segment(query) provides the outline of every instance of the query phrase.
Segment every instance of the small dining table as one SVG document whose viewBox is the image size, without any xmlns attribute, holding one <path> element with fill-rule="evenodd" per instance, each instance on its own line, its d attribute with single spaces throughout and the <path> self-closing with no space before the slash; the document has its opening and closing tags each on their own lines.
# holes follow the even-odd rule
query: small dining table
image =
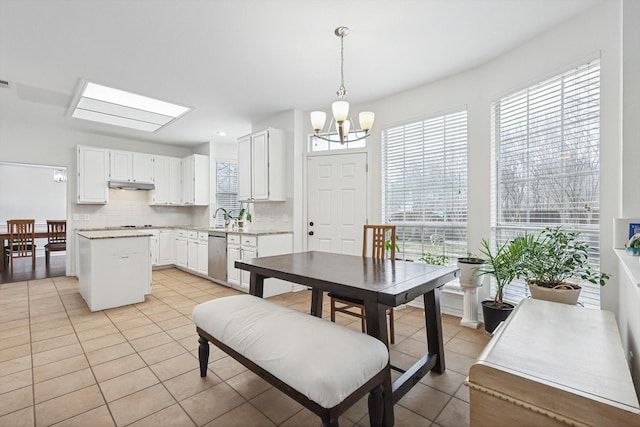
<svg viewBox="0 0 640 427">
<path fill-rule="evenodd" d="M 2 251 L 2 255 L 4 256 L 4 247 L 8 245 L 8 241 L 10 237 L 10 234 L 6 232 L 2 232 L 4 233 L 0 233 L 0 243 Z M 35 231 L 34 233 L 34 237 L 35 239 L 44 238 L 48 238 L 49 235 L 48 231 Z M 0 271 L 4 271 L 4 262 L 0 262 Z"/>
<path fill-rule="evenodd" d="M 312 291 L 310 314 L 322 318 L 323 292 L 334 292 L 343 296 L 363 300 L 365 305 L 367 333 L 380 340 L 389 348 L 386 315 L 387 309 L 411 302 L 414 298 L 422 297 L 424 302 L 427 343 L 426 354 L 406 371 L 390 365 L 389 368 L 401 372 L 400 377 L 393 382 L 385 385 L 383 393 L 384 405 L 384 426 L 394 426 L 393 406 L 430 370 L 442 374 L 445 370 L 445 361 L 438 288 L 458 276 L 458 267 L 431 265 L 416 262 L 382 259 L 313 251 L 235 261 L 235 267 L 250 272 L 250 294 L 263 297 L 264 279 L 276 278 L 310 287 Z"/>
</svg>

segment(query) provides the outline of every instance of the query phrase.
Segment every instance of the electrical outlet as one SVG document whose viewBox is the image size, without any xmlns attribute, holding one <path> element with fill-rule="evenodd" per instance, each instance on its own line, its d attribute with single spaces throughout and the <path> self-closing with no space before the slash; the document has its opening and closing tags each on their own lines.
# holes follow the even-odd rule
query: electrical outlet
<svg viewBox="0 0 640 427">
<path fill-rule="evenodd" d="M 289 217 L 288 214 L 283 214 L 282 219 L 283 222 L 286 223 L 289 221 Z"/>
<path fill-rule="evenodd" d="M 76 213 L 74 213 L 73 216 L 73 220 L 75 221 L 79 221 L 80 219 L 80 215 Z"/>
<path fill-rule="evenodd" d="M 90 219 L 90 215 L 88 214 L 84 214 L 83 216 L 83 220 L 88 221 Z"/>
</svg>

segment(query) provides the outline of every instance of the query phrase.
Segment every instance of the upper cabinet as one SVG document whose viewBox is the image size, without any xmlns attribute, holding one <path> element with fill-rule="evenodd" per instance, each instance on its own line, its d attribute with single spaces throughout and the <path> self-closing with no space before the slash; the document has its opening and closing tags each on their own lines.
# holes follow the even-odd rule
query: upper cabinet
<svg viewBox="0 0 640 427">
<path fill-rule="evenodd" d="M 153 172 L 155 184 L 155 188 L 151 193 L 150 205 L 180 205 L 182 196 L 182 159 L 178 158 L 163 156 L 154 156 L 153 168 Z"/>
<path fill-rule="evenodd" d="M 110 163 L 110 179 L 114 181 L 120 181 L 144 183 L 153 183 L 154 174 L 153 163 L 153 155 L 149 154 L 123 151 L 111 150 Z"/>
<path fill-rule="evenodd" d="M 208 206 L 209 202 L 210 183 L 209 168 L 209 157 L 204 155 L 194 154 L 182 159 L 182 203 L 186 205 Z"/>
<path fill-rule="evenodd" d="M 109 168 L 109 150 L 100 148 L 81 146 L 77 147 L 77 168 L 78 173 L 77 182 L 77 203 L 82 204 L 104 204 L 108 203 L 109 189 L 108 191 Z"/>
<path fill-rule="evenodd" d="M 259 201 L 285 201 L 286 197 L 285 190 L 285 180 L 286 170 L 285 166 L 284 131 L 269 128 L 263 131 L 242 137 L 238 141 L 238 200 L 252 202 Z"/>
</svg>

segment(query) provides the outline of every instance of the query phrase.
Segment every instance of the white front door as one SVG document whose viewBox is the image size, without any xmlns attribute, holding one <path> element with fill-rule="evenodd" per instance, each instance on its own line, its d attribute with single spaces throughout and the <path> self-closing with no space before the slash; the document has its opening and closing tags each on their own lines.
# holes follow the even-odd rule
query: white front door
<svg viewBox="0 0 640 427">
<path fill-rule="evenodd" d="M 367 216 L 367 157 L 365 153 L 346 154 L 308 157 L 308 169 L 307 244 L 308 250 L 312 250 L 357 255 L 361 254 L 363 226 L 366 222 Z"/>
</svg>

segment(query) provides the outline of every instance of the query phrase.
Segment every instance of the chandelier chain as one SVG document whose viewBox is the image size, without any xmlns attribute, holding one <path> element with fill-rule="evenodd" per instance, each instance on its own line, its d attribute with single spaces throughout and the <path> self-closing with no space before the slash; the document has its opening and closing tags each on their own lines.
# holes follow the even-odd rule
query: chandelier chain
<svg viewBox="0 0 640 427">
<path fill-rule="evenodd" d="M 341 85 L 337 93 L 340 99 L 344 100 L 346 97 L 347 93 L 346 89 L 344 85 L 344 33 L 340 33 L 340 38 L 341 48 L 340 52 L 341 68 Z"/>
</svg>

